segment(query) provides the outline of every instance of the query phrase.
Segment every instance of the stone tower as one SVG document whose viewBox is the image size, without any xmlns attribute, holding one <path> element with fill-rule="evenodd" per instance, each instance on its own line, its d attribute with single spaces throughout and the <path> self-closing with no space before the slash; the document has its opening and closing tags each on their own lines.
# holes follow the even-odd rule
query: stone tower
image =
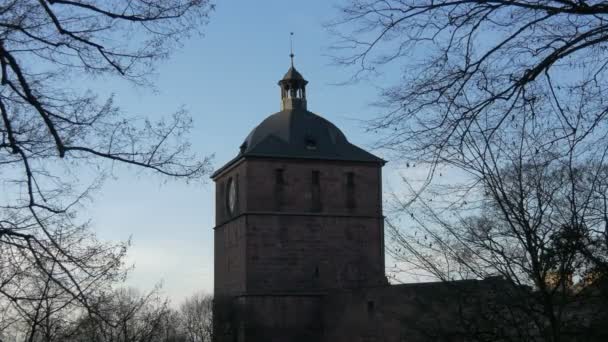
<svg viewBox="0 0 608 342">
<path fill-rule="evenodd" d="M 385 285 L 384 264 L 384 237 L 382 207 L 381 169 L 385 161 L 350 143 L 337 127 L 323 118 L 307 110 L 306 88 L 307 82 L 291 63 L 291 67 L 278 83 L 281 91 L 281 111 L 271 115 L 254 128 L 241 145 L 238 155 L 211 176 L 216 184 L 215 269 L 215 295 L 218 300 L 217 319 L 223 321 L 216 326 L 217 339 L 235 341 L 311 340 L 319 337 L 324 328 L 320 318 L 323 297 L 332 291 Z"/>
</svg>

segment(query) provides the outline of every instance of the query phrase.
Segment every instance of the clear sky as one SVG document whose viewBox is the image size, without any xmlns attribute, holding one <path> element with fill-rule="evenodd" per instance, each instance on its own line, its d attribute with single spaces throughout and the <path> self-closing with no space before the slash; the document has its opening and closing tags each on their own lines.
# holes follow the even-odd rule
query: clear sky
<svg viewBox="0 0 608 342">
<path fill-rule="evenodd" d="M 289 32 L 295 32 L 296 67 L 310 81 L 307 91 L 309 109 L 325 117 L 342 129 L 350 141 L 366 148 L 375 138 L 365 134 L 361 120 L 373 117 L 377 110 L 370 105 L 379 93 L 373 84 L 363 83 L 340 86 L 332 85 L 349 78 L 351 71 L 331 64 L 329 48 L 333 38 L 322 25 L 337 15 L 336 0 L 293 1 L 277 0 L 252 1 L 248 0 L 217 1 L 217 9 L 211 16 L 209 25 L 203 29 L 205 35 L 187 40 L 182 48 L 161 64 L 155 78 L 156 90 L 138 88 L 116 81 L 92 85 L 104 92 L 115 92 L 117 103 L 130 115 L 143 115 L 154 118 L 169 114 L 182 106 L 190 112 L 196 122 L 191 137 L 193 149 L 203 155 L 215 154 L 213 164 L 216 169 L 235 156 L 241 143 L 251 129 L 267 116 L 279 110 L 279 89 L 276 83 L 289 68 Z M 107 240 L 124 240 L 131 237 L 133 243 L 129 253 L 129 262 L 135 265 L 128 283 L 143 289 L 150 289 L 161 280 L 165 293 L 175 302 L 197 291 L 212 292 L 213 274 L 214 185 L 210 180 L 203 184 L 188 184 L 169 182 L 130 170 L 118 170 L 116 179 L 109 180 L 97 195 L 87 211 L 100 238 Z M 394 166 L 389 163 L 387 172 Z"/>
</svg>

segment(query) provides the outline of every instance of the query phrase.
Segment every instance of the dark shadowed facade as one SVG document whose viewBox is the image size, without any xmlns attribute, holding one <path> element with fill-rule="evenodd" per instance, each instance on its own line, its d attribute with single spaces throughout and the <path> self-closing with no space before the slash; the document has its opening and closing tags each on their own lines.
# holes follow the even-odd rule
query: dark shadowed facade
<svg viewBox="0 0 608 342">
<path fill-rule="evenodd" d="M 439 316 L 449 314 L 442 302 L 450 297 L 442 283 L 389 286 L 384 273 L 384 233 L 382 207 L 382 174 L 383 160 L 350 143 L 339 129 L 327 120 L 307 110 L 306 95 L 306 81 L 293 65 L 279 83 L 281 91 L 281 111 L 271 115 L 253 129 L 240 147 L 239 154 L 211 176 L 216 183 L 215 273 L 215 335 L 217 341 L 392 341 L 419 340 L 429 330 L 421 331 L 420 322 L 435 324 Z"/>
<path fill-rule="evenodd" d="M 233 298 L 241 309 L 241 320 L 236 327 L 237 337 L 249 341 L 256 336 L 271 341 L 277 338 L 319 337 L 322 331 L 321 312 L 325 297 L 330 291 L 387 285 L 384 273 L 384 237 L 382 207 L 381 169 L 385 161 L 348 142 L 342 131 L 328 121 L 306 109 L 306 79 L 292 66 L 279 83 L 281 91 L 281 111 L 271 115 L 251 131 L 240 147 L 240 154 L 212 175 L 216 185 L 215 268 L 215 293 L 217 297 Z"/>
</svg>

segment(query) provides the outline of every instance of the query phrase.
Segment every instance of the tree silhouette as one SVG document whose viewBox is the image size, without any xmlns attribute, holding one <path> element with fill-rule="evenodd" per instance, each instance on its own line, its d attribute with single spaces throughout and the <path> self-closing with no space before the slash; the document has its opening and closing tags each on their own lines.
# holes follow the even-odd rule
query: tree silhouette
<svg viewBox="0 0 608 342">
<path fill-rule="evenodd" d="M 121 111 L 112 98 L 104 99 L 86 88 L 86 80 L 98 77 L 117 77 L 139 85 L 151 85 L 148 79 L 157 61 L 168 57 L 189 34 L 196 33 L 206 22 L 213 7 L 207 0 L 9 0 L 0 4 L 0 220 L 0 304 L 22 312 L 29 312 L 32 303 L 38 303 L 50 292 L 34 291 L 36 285 L 47 282 L 57 299 L 61 298 L 65 305 L 81 305 L 90 310 L 89 295 L 103 284 L 121 279 L 124 275 L 120 265 L 128 243 L 104 243 L 97 240 L 85 220 L 77 218 L 78 209 L 116 165 L 125 164 L 173 178 L 198 180 L 209 172 L 209 159 L 191 154 L 185 135 L 191 127 L 191 118 L 181 109 L 159 123 L 132 117 Z"/>
<path fill-rule="evenodd" d="M 489 340 L 559 341 L 570 337 L 605 338 L 606 332 L 598 329 L 608 317 L 600 304 L 606 297 L 605 279 L 608 269 L 608 167 L 607 102 L 606 53 L 608 8 L 603 1 L 431 1 L 415 0 L 385 1 L 347 0 L 340 18 L 329 26 L 338 36 L 336 61 L 356 68 L 355 79 L 370 76 L 396 66 L 402 71 L 398 82 L 382 91 L 383 114 L 369 121 L 369 129 L 380 133 L 379 146 L 395 157 L 429 171 L 427 177 L 418 181 L 404 171 L 404 193 L 395 193 L 387 225 L 391 239 L 387 247 L 401 270 L 446 281 L 499 276 L 512 285 L 512 298 L 490 314 L 484 306 L 486 321 L 471 320 L 468 330 L 494 333 Z M 480 334 L 469 337 L 484 341 Z M 521 330 L 522 319 L 529 324 Z"/>
</svg>

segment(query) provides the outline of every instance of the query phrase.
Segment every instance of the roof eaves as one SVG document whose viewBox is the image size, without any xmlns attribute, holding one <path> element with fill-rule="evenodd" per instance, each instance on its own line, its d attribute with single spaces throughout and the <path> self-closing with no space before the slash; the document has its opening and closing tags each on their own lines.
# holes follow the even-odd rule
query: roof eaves
<svg viewBox="0 0 608 342">
<path fill-rule="evenodd" d="M 230 168 L 242 159 L 244 159 L 245 155 L 243 154 L 239 154 L 214 172 L 213 173 L 210 177 L 213 181 L 214 180 L 222 173 Z"/>
</svg>

